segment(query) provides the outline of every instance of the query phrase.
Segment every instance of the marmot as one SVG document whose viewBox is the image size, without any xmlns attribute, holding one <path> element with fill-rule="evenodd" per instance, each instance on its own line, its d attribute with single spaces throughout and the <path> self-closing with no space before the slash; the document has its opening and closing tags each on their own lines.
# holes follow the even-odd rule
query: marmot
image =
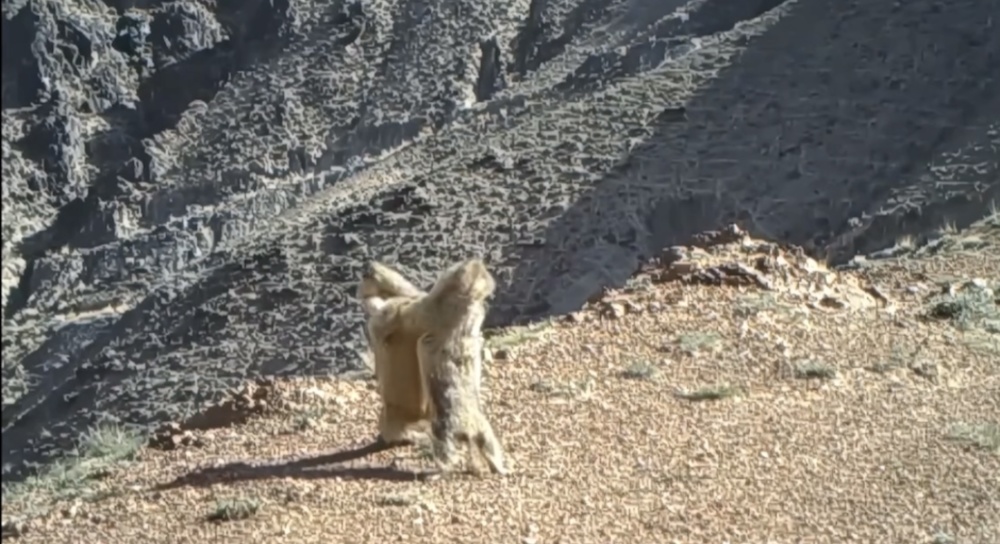
<svg viewBox="0 0 1000 544">
<path fill-rule="evenodd" d="M 375 262 L 371 265 L 362 281 L 362 304 L 369 317 L 368 325 L 376 360 L 376 371 L 383 396 L 383 414 L 380 418 L 380 438 L 389 443 L 413 440 L 415 432 L 425 432 L 429 422 L 436 458 L 443 469 L 450 470 L 457 458 L 458 443 L 463 442 L 479 451 L 494 473 L 506 473 L 503 450 L 482 409 L 480 395 L 483 349 L 481 328 L 486 312 L 486 301 L 495 291 L 495 281 L 480 259 L 469 259 L 446 269 L 428 294 L 416 295 L 417 289 L 395 272 Z M 400 293 L 405 291 L 410 294 L 384 297 L 372 293 Z M 417 361 L 418 370 L 414 371 L 413 358 Z"/>
</svg>

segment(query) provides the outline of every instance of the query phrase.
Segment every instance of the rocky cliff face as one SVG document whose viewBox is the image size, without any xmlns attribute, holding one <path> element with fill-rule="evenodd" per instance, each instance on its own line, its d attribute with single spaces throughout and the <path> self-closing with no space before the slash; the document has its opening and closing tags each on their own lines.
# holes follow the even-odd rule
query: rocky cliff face
<svg viewBox="0 0 1000 544">
<path fill-rule="evenodd" d="M 732 220 L 759 236 L 800 244 L 835 261 L 883 247 L 900 234 L 925 235 L 944 224 L 967 225 L 1000 198 L 1000 2 L 993 0 L 930 1 L 548 0 L 180 0 L 6 0 L 3 4 L 3 460 L 6 479 L 70 446 L 81 430 L 103 418 L 146 426 L 190 416 L 247 376 L 340 372 L 358 366 L 364 345 L 359 312 L 351 297 L 360 266 L 370 257 L 392 262 L 426 283 L 441 266 L 471 254 L 486 256 L 502 284 L 490 318 L 493 323 L 572 310 L 603 285 L 622 282 L 645 255 Z"/>
</svg>

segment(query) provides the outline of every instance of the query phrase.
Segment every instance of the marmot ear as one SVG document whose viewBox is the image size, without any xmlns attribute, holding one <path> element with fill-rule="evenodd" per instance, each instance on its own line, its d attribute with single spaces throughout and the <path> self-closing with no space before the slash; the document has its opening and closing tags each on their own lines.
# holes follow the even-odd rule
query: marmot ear
<svg viewBox="0 0 1000 544">
<path fill-rule="evenodd" d="M 367 262 L 362 271 L 362 279 L 371 279 L 375 278 L 379 270 L 380 263 L 373 261 Z"/>
<path fill-rule="evenodd" d="M 381 297 L 374 296 L 370 297 L 367 297 L 362 300 L 362 307 L 366 314 L 370 316 L 382 311 L 387 305 L 387 300 Z"/>
</svg>

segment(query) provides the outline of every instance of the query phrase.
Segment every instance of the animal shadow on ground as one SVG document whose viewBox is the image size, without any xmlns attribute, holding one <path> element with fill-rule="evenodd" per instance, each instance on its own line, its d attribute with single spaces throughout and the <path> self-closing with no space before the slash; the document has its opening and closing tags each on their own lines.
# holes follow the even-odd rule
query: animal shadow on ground
<svg viewBox="0 0 1000 544">
<path fill-rule="evenodd" d="M 155 490 L 161 491 L 183 487 L 205 487 L 222 482 L 250 481 L 290 477 L 300 479 L 344 478 L 349 479 L 369 479 L 391 481 L 410 481 L 427 479 L 433 473 L 426 471 L 415 471 L 399 469 L 390 465 L 385 467 L 371 466 L 329 467 L 327 466 L 356 460 L 385 450 L 384 446 L 372 442 L 365 445 L 332 453 L 295 459 L 282 462 L 263 462 L 259 463 L 238 461 L 216 466 L 198 468 L 169 482 L 155 486 Z"/>
</svg>

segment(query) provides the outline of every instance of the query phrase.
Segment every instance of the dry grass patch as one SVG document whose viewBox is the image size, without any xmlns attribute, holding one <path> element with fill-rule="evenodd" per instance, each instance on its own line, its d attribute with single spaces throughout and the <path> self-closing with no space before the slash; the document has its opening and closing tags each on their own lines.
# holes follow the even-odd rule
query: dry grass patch
<svg viewBox="0 0 1000 544">
<path fill-rule="evenodd" d="M 690 392 L 680 391 L 675 392 L 675 396 L 682 399 L 695 402 L 721 400 L 743 394 L 743 388 L 722 384 L 703 387 Z"/>
<path fill-rule="evenodd" d="M 976 328 L 980 328 L 993 331 L 1000 330 L 1000 304 L 993 289 L 985 286 L 969 282 L 958 291 L 946 293 L 936 296 L 931 302 L 928 314 L 931 318 L 950 321 L 961 330 L 966 331 Z"/>
<path fill-rule="evenodd" d="M 867 370 L 880 374 L 884 374 L 897 369 L 908 368 L 912 354 L 907 354 L 898 348 L 894 348 L 890 356 L 880 360 L 874 364 L 867 366 Z"/>
<path fill-rule="evenodd" d="M 546 320 L 526 325 L 501 328 L 484 331 L 487 347 L 493 350 L 506 350 L 526 344 L 530 342 L 542 339 L 550 332 L 552 323 L 550 320 Z"/>
<path fill-rule="evenodd" d="M 949 534 L 942 532 L 938 532 L 931 537 L 930 544 L 956 544 L 957 542 L 955 538 Z"/>
<path fill-rule="evenodd" d="M 383 507 L 408 507 L 417 505 L 422 502 L 420 496 L 414 492 L 408 493 L 389 493 L 380 495 L 375 498 L 376 505 Z"/>
<path fill-rule="evenodd" d="M 792 367 L 792 376 L 798 379 L 809 380 L 815 379 L 824 380 L 834 379 L 837 375 L 837 369 L 827 363 L 815 360 L 805 360 L 794 364 Z"/>
<path fill-rule="evenodd" d="M 292 429 L 287 432 L 291 433 L 302 432 L 319 427 L 325 414 L 324 408 L 311 408 L 299 411 L 293 419 L 293 424 Z"/>
<path fill-rule="evenodd" d="M 569 381 L 562 382 L 548 379 L 534 381 L 529 387 L 530 391 L 550 397 L 569 399 L 584 399 L 592 395 L 595 389 L 594 381 L 589 379 Z"/>
<path fill-rule="evenodd" d="M 1000 426 L 996 423 L 961 423 L 953 425 L 949 429 L 947 435 L 949 439 L 969 444 L 980 449 L 996 452 L 1000 450 Z"/>
<path fill-rule="evenodd" d="M 235 521 L 247 519 L 257 514 L 261 507 L 262 503 L 259 499 L 244 497 L 240 498 L 221 499 L 217 500 L 213 509 L 206 517 L 207 521 L 218 522 Z"/>
<path fill-rule="evenodd" d="M 987 331 L 986 334 L 968 334 L 962 338 L 962 343 L 971 350 L 984 356 L 992 357 L 996 360 L 1000 361 L 1000 330 L 995 331 Z"/>
<path fill-rule="evenodd" d="M 660 369 L 652 363 L 645 361 L 639 361 L 634 363 L 619 373 L 622 378 L 634 380 L 652 380 L 660 375 Z"/>
<path fill-rule="evenodd" d="M 713 331 L 702 332 L 700 331 L 682 333 L 677 340 L 677 344 L 683 352 L 692 355 L 701 352 L 712 351 L 719 348 L 723 338 L 717 333 Z"/>
<path fill-rule="evenodd" d="M 734 313 L 737 317 L 746 318 L 752 317 L 764 312 L 787 309 L 787 306 L 781 304 L 773 294 L 769 293 L 761 293 L 741 296 L 733 307 Z"/>
<path fill-rule="evenodd" d="M 94 483 L 107 476 L 112 469 L 133 459 L 145 441 L 139 434 L 119 425 L 105 424 L 95 427 L 82 436 L 74 453 L 49 465 L 39 473 L 15 484 L 3 486 L 3 499 L 5 504 L 9 501 L 29 501 L 39 505 L 53 501 L 71 499 L 96 500 L 106 496 L 110 491 L 95 489 Z"/>
</svg>

